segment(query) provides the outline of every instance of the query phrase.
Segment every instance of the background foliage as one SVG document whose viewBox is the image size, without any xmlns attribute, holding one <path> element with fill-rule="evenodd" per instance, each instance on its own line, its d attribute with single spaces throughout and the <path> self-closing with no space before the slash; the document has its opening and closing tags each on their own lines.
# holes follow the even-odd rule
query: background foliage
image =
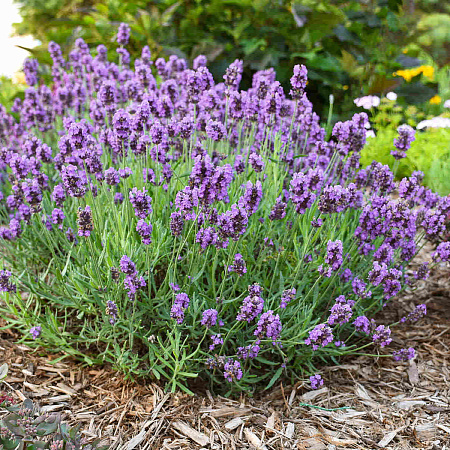
<svg viewBox="0 0 450 450">
<path fill-rule="evenodd" d="M 309 69 L 309 95 L 323 115 L 328 103 L 328 97 L 332 92 L 337 99 L 335 113 L 348 112 L 353 109 L 352 98 L 362 94 L 385 92 L 401 84 L 402 80 L 391 75 L 397 69 L 421 64 L 417 57 L 425 53 L 442 64 L 448 63 L 441 54 L 450 43 L 448 29 L 441 19 L 450 20 L 448 8 L 441 5 L 439 9 L 430 1 L 408 2 L 403 6 L 401 0 L 375 0 L 371 1 L 315 0 L 290 1 L 258 0 L 189 0 L 185 1 L 165 0 L 134 0 L 130 1 L 110 0 L 17 0 L 23 19 L 16 27 L 18 34 L 31 34 L 42 42 L 42 46 L 32 51 L 44 63 L 48 57 L 44 51 L 49 41 L 57 41 L 67 51 L 79 36 L 91 45 L 106 44 L 110 47 L 119 22 L 128 22 L 132 29 L 132 38 L 129 48 L 134 55 L 147 43 L 156 57 L 176 54 L 191 60 L 201 53 L 207 55 L 211 71 L 217 80 L 235 58 L 244 59 L 245 69 L 242 87 L 248 88 L 252 72 L 271 67 L 277 67 L 277 78 L 287 89 L 294 64 L 304 63 Z M 411 56 L 401 54 L 404 46 L 411 46 Z M 435 94 L 426 90 L 427 99 Z"/>
</svg>

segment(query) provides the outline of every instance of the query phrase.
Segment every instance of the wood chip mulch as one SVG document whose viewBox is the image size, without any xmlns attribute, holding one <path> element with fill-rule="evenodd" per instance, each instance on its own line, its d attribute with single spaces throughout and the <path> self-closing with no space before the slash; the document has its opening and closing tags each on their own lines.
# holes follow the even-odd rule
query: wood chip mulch
<svg viewBox="0 0 450 450">
<path fill-rule="evenodd" d="M 354 449 L 419 449 L 450 450 L 450 270 L 441 268 L 415 290 L 409 292 L 383 312 L 377 321 L 389 323 L 403 316 L 420 303 L 427 303 L 429 314 L 416 325 L 396 327 L 390 350 L 413 346 L 419 354 L 410 363 L 397 363 L 390 357 L 355 357 L 344 360 L 341 365 L 324 368 L 322 372 L 326 387 L 313 392 L 303 385 L 287 386 L 281 384 L 257 398 L 242 397 L 239 401 L 213 396 L 208 392 L 191 397 L 183 394 L 168 394 L 156 384 L 132 383 L 109 367 L 87 368 L 74 361 L 51 363 L 55 357 L 13 342 L 18 338 L 12 331 L 0 333 L 0 363 L 6 362 L 11 366 L 7 382 L 17 399 L 30 398 L 47 411 L 60 411 L 69 424 L 82 423 L 84 435 L 90 439 L 99 437 L 114 450 L 187 449 L 298 449 L 321 450 Z"/>
</svg>

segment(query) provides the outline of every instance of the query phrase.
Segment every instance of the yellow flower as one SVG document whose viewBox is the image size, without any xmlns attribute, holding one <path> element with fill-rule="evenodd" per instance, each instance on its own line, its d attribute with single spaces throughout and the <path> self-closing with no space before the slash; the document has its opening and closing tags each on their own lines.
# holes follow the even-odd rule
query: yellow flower
<svg viewBox="0 0 450 450">
<path fill-rule="evenodd" d="M 408 49 L 403 49 L 402 52 L 403 54 L 407 54 L 408 53 Z"/>
<path fill-rule="evenodd" d="M 17 72 L 13 75 L 12 80 L 13 84 L 17 84 L 24 85 L 26 84 L 25 76 L 24 73 L 19 71 L 20 72 Z"/>
<path fill-rule="evenodd" d="M 434 75 L 434 68 L 435 67 L 427 65 L 429 66 L 420 66 L 420 67 L 422 70 L 423 75 L 431 80 L 433 79 Z"/>
<path fill-rule="evenodd" d="M 348 85 L 344 85 L 343 88 L 343 90 L 348 90 L 349 88 L 349 86 Z"/>
<path fill-rule="evenodd" d="M 436 95 L 432 97 L 429 101 L 430 104 L 436 104 L 436 105 L 441 103 L 442 100 L 440 96 L 438 95 Z"/>
</svg>

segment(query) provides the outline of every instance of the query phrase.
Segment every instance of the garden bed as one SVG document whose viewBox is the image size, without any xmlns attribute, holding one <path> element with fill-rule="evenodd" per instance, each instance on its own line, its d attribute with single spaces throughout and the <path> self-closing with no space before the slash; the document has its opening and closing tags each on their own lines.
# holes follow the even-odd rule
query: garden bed
<svg viewBox="0 0 450 450">
<path fill-rule="evenodd" d="M 302 385 L 288 386 L 281 384 L 257 398 L 242 397 L 239 401 L 215 396 L 198 389 L 195 397 L 177 394 L 166 394 L 158 385 L 127 381 L 109 367 L 86 368 L 71 360 L 51 364 L 55 357 L 12 343 L 18 336 L 11 332 L 1 334 L 0 345 L 4 361 L 10 365 L 9 385 L 15 389 L 17 398 L 30 397 L 49 411 L 63 412 L 67 421 L 82 424 L 86 438 L 99 437 L 111 444 L 111 449 L 171 449 L 222 448 L 313 449 L 368 448 L 411 449 L 446 449 L 450 444 L 450 370 L 448 364 L 450 353 L 450 324 L 449 269 L 444 267 L 434 271 L 427 281 L 422 281 L 415 291 L 408 291 L 394 304 L 388 306 L 377 319 L 381 323 L 396 320 L 412 309 L 410 302 L 427 304 L 428 316 L 413 327 L 405 326 L 399 329 L 392 345 L 399 348 L 408 343 L 416 348 L 418 355 L 410 364 L 397 363 L 391 358 L 349 357 L 339 366 L 324 368 L 325 387 L 315 391 L 306 390 Z"/>
</svg>

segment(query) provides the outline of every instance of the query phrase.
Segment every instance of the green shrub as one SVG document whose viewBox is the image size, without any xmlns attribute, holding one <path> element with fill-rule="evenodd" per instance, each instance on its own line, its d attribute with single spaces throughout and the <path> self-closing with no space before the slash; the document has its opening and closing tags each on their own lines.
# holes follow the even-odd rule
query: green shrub
<svg viewBox="0 0 450 450">
<path fill-rule="evenodd" d="M 407 157 L 400 161 L 396 174 L 397 178 L 409 177 L 416 170 L 422 171 L 425 175 L 423 183 L 441 195 L 448 195 L 450 192 L 450 185 L 448 181 L 450 177 L 449 165 L 450 149 L 450 129 L 433 129 L 431 128 L 426 131 L 417 131 L 416 137 L 407 153 Z M 375 137 L 369 138 L 366 145 L 361 152 L 361 163 L 365 167 L 372 163 L 372 161 L 377 161 L 390 166 L 393 170 L 396 161 L 390 153 L 394 148 L 393 141 L 397 136 L 397 132 L 388 128 L 386 129 L 379 129 Z"/>
</svg>

